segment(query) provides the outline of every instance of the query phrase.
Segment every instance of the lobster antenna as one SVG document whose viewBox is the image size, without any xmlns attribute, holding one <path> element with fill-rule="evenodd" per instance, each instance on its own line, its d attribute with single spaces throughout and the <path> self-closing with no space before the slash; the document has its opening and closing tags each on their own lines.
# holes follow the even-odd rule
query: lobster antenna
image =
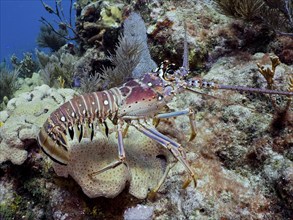
<svg viewBox="0 0 293 220">
<path fill-rule="evenodd" d="M 242 92 L 251 92 L 258 93 L 273 94 L 282 95 L 293 96 L 293 92 L 287 91 L 279 91 L 266 89 L 260 88 L 255 88 L 239 86 L 235 86 L 225 85 L 218 84 L 215 86 L 217 90 L 218 89 L 231 90 Z"/>
<path fill-rule="evenodd" d="M 240 92 L 251 92 L 256 93 L 271 94 L 280 95 L 293 96 L 292 85 L 293 87 L 293 85 L 290 79 L 289 87 L 288 91 L 283 91 L 275 90 L 260 88 L 256 88 L 241 86 L 235 86 L 229 85 L 217 84 L 213 82 L 211 82 L 196 78 L 192 78 L 192 79 L 187 80 L 187 87 L 190 88 L 198 88 L 217 89 L 228 90 L 232 90 Z"/>
<path fill-rule="evenodd" d="M 212 95 L 200 92 L 193 89 L 189 88 L 186 87 L 185 89 L 190 92 L 204 96 L 208 98 L 212 98 L 218 100 L 220 100 L 224 102 L 229 106 L 235 105 L 239 105 L 246 108 L 251 110 L 253 112 L 257 113 L 258 111 L 254 108 L 247 106 L 242 103 L 240 103 L 236 101 L 231 101 L 225 98 L 222 98 Z M 262 113 L 264 114 L 271 115 L 268 113 Z"/>
<path fill-rule="evenodd" d="M 212 95 L 197 91 L 193 89 L 186 87 L 185 86 L 185 90 L 189 91 L 190 92 L 204 96 L 208 98 L 218 99 L 223 101 L 227 101 L 227 99 L 222 98 Z"/>
<path fill-rule="evenodd" d="M 189 70 L 189 63 L 188 59 L 189 57 L 188 45 L 187 40 L 187 29 L 186 22 L 184 22 L 184 46 L 183 59 L 183 63 L 182 67 L 187 71 Z"/>
</svg>

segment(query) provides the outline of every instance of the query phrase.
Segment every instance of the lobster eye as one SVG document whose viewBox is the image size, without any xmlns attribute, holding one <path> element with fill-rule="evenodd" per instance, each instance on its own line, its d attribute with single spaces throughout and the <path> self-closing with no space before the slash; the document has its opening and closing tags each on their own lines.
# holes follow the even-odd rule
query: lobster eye
<svg viewBox="0 0 293 220">
<path fill-rule="evenodd" d="M 166 73 L 172 75 L 174 74 L 175 70 L 173 69 L 167 69 Z"/>
<path fill-rule="evenodd" d="M 165 70 L 164 74 L 164 78 L 167 80 L 174 80 L 175 78 L 174 74 L 175 74 L 176 69 L 176 65 L 174 63 L 170 63 L 172 64 L 169 64 L 167 68 Z"/>
</svg>

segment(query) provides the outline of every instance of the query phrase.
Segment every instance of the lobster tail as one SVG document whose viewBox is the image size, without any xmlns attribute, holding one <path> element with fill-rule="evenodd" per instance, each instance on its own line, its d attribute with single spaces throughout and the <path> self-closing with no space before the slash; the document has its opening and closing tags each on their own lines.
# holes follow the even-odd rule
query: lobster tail
<svg viewBox="0 0 293 220">
<path fill-rule="evenodd" d="M 62 165 L 67 165 L 67 164 L 69 160 L 69 154 L 68 150 L 60 145 L 58 145 L 57 141 L 53 140 L 49 135 L 46 130 L 44 126 L 43 126 L 40 131 L 38 135 L 38 143 L 44 153 L 52 159 L 53 161 L 58 163 Z"/>
<path fill-rule="evenodd" d="M 79 142 L 89 134 L 91 141 L 94 137 L 94 122 L 103 123 L 107 117 L 113 118 L 116 114 L 117 108 L 116 99 L 118 100 L 117 96 L 114 95 L 112 91 L 104 91 L 102 92 L 96 92 L 78 96 L 65 103 L 53 112 L 44 124 L 39 133 L 38 140 L 39 145 L 45 154 L 49 156 L 54 161 L 63 165 L 67 165 L 69 158 L 69 152 L 67 140 L 67 135 L 72 141 L 76 135 Z M 108 133 L 108 129 L 106 126 L 106 136 Z"/>
</svg>

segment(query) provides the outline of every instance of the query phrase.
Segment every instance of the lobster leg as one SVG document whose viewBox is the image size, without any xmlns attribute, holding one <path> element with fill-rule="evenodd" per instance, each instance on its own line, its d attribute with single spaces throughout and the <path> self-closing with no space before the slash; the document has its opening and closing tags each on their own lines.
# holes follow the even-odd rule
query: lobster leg
<svg viewBox="0 0 293 220">
<path fill-rule="evenodd" d="M 129 127 L 129 124 L 126 124 L 126 127 L 123 131 L 122 136 L 123 138 L 126 137 Z"/>
<path fill-rule="evenodd" d="M 156 194 L 164 182 L 166 178 L 167 177 L 170 170 L 174 167 L 175 163 L 171 164 L 168 164 L 164 173 L 164 174 L 160 180 L 156 187 L 151 190 L 148 195 L 148 198 L 152 200 L 155 199 L 156 195 Z"/>
<path fill-rule="evenodd" d="M 184 115 L 188 115 L 189 117 L 190 126 L 191 130 L 191 133 L 189 141 L 192 141 L 196 136 L 196 132 L 195 117 L 195 113 L 193 109 L 191 108 L 187 108 L 189 109 L 167 113 L 159 114 L 155 116 L 155 120 L 156 119 L 170 118 L 179 116 Z"/>
<path fill-rule="evenodd" d="M 196 188 L 196 180 L 195 175 L 190 166 L 186 160 L 183 155 L 185 155 L 184 150 L 181 146 L 181 145 L 162 134 L 154 128 L 148 128 L 139 123 L 135 123 L 133 122 L 132 124 L 137 130 L 141 132 L 148 137 L 152 139 L 160 144 L 164 147 L 171 151 L 175 158 L 182 163 L 188 172 L 191 177 L 191 179 L 186 180 L 184 184 L 183 183 L 183 188 L 186 188 L 193 179 Z"/>
<path fill-rule="evenodd" d="M 118 123 L 117 127 L 118 137 L 118 155 L 119 159 L 118 160 L 111 163 L 97 171 L 90 174 L 88 174 L 92 177 L 96 175 L 100 174 L 110 169 L 112 169 L 120 165 L 121 164 L 125 164 L 128 169 L 128 165 L 126 161 L 125 150 L 124 151 L 123 136 L 122 127 L 121 123 Z"/>
</svg>

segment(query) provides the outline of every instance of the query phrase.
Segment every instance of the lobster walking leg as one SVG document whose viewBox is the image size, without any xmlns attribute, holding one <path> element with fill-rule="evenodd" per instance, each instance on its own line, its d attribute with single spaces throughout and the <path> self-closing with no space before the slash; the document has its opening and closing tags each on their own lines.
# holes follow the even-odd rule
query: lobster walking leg
<svg viewBox="0 0 293 220">
<path fill-rule="evenodd" d="M 123 138 L 126 137 L 127 131 L 128 133 L 129 125 L 130 124 L 126 124 L 126 128 L 123 130 L 122 135 Z"/>
<path fill-rule="evenodd" d="M 167 177 L 170 170 L 174 167 L 175 163 L 171 164 L 168 164 L 164 173 L 164 174 L 155 188 L 151 189 L 151 190 L 148 195 L 148 196 L 150 199 L 154 199 L 156 196 L 156 194 L 164 182 L 166 178 Z"/>
<path fill-rule="evenodd" d="M 195 175 L 190 166 L 186 160 L 183 155 L 185 155 L 185 152 L 181 145 L 162 134 L 154 128 L 148 128 L 141 124 L 132 122 L 132 124 L 137 130 L 141 132 L 148 137 L 154 140 L 160 144 L 164 147 L 171 151 L 175 158 L 182 163 L 188 172 L 191 178 L 187 179 L 183 185 L 183 188 L 186 188 L 193 179 L 196 188 L 196 180 Z"/>
<path fill-rule="evenodd" d="M 111 163 L 97 171 L 90 174 L 88 174 L 92 177 L 96 175 L 100 174 L 110 169 L 112 169 L 120 165 L 121 164 L 125 164 L 128 169 L 128 165 L 126 161 L 125 150 L 124 151 L 123 136 L 122 127 L 121 123 L 118 123 L 117 127 L 118 137 L 118 160 Z"/>
<path fill-rule="evenodd" d="M 193 109 L 189 108 L 188 109 L 167 113 L 159 114 L 154 117 L 157 119 L 170 118 L 179 116 L 184 115 L 188 115 L 189 117 L 190 126 L 191 130 L 191 133 L 189 141 L 192 141 L 196 136 L 196 132 L 195 117 L 195 113 Z"/>
</svg>

